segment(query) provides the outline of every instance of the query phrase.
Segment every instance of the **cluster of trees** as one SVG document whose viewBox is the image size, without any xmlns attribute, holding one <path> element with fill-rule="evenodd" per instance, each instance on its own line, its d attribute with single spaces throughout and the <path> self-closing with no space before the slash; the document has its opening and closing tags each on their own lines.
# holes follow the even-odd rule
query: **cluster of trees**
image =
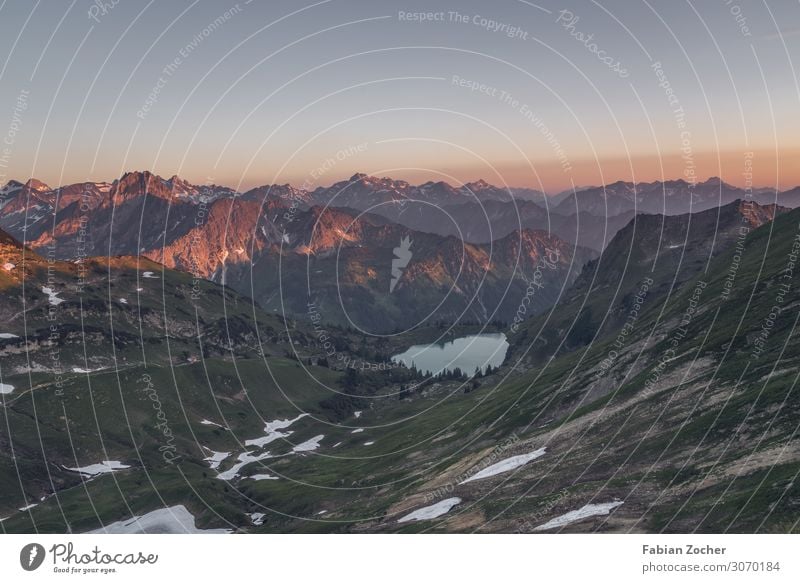
<svg viewBox="0 0 800 583">
<path fill-rule="evenodd" d="M 503 329 L 508 327 L 508 323 L 499 319 L 494 319 L 488 322 L 484 322 L 476 320 L 463 319 L 454 324 L 452 322 L 444 320 L 437 320 L 432 326 L 438 329 L 442 329 L 454 326 L 465 327 L 479 327 Z"/>
<path fill-rule="evenodd" d="M 470 377 L 458 367 L 453 368 L 455 369 L 450 370 L 446 370 L 442 371 L 435 376 L 436 379 L 442 381 L 456 380 L 461 381 L 467 380 Z"/>
</svg>

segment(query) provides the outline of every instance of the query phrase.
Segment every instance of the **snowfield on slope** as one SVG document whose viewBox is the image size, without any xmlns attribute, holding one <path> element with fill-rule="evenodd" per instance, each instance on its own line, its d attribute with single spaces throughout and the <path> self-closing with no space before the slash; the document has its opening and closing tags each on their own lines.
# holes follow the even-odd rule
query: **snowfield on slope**
<svg viewBox="0 0 800 583">
<path fill-rule="evenodd" d="M 508 472 L 526 464 L 529 462 L 542 456 L 546 453 L 546 448 L 541 448 L 529 453 L 515 456 L 500 461 L 487 467 L 470 477 L 459 483 L 463 484 L 497 475 L 503 473 Z"/>
<path fill-rule="evenodd" d="M 250 476 L 248 478 L 256 481 L 271 480 L 278 480 L 279 478 L 280 477 L 276 476 L 270 474 L 263 473 L 259 474 L 255 474 Z"/>
<path fill-rule="evenodd" d="M 565 526 L 578 521 L 595 516 L 607 515 L 615 508 L 623 504 L 622 500 L 612 502 L 597 504 L 588 504 L 577 510 L 569 512 L 553 519 L 544 524 L 533 529 L 536 531 L 542 531 Z"/>
<path fill-rule="evenodd" d="M 143 533 L 154 534 L 225 534 L 230 533 L 231 529 L 196 529 L 194 516 L 182 505 L 177 505 L 172 507 L 158 509 L 141 516 L 135 516 L 129 519 L 116 522 L 88 532 L 88 534 L 139 534 Z"/>
<path fill-rule="evenodd" d="M 217 452 L 206 448 L 212 454 L 202 460 L 209 462 L 210 469 L 215 470 L 219 467 L 224 460 L 228 458 L 232 454 L 229 452 Z"/>
<path fill-rule="evenodd" d="M 324 435 L 318 435 L 300 444 L 295 446 L 292 451 L 294 453 L 298 453 L 310 451 L 320 448 L 320 442 L 324 437 Z"/>
<path fill-rule="evenodd" d="M 95 369 L 89 369 L 78 367 L 73 367 L 72 370 L 73 373 L 82 374 L 90 374 L 95 372 L 99 372 L 105 369 L 102 367 Z"/>
<path fill-rule="evenodd" d="M 58 292 L 54 291 L 51 287 L 42 287 L 40 290 L 48 296 L 48 300 L 51 305 L 56 306 L 64 302 L 65 300 L 58 297 Z"/>
<path fill-rule="evenodd" d="M 89 465 L 82 467 L 65 467 L 66 470 L 77 472 L 85 476 L 94 477 L 99 475 L 130 468 L 130 466 L 125 465 L 118 461 L 112 461 L 106 460 L 99 463 Z"/>
<path fill-rule="evenodd" d="M 261 448 L 281 438 L 285 438 L 292 434 L 292 432 L 281 432 L 282 429 L 286 429 L 299 420 L 307 416 L 306 412 L 293 419 L 278 420 L 270 421 L 265 424 L 265 436 L 244 441 L 246 446 L 253 446 Z"/>
<path fill-rule="evenodd" d="M 324 435 L 318 435 L 308 440 L 294 446 L 290 452 L 280 455 L 274 455 L 268 451 L 263 451 L 259 454 L 254 451 L 244 451 L 237 455 L 236 461 L 232 467 L 225 471 L 219 472 L 220 466 L 233 454 L 226 452 L 218 452 L 205 447 L 212 454 L 204 459 L 209 465 L 211 469 L 218 471 L 217 478 L 225 481 L 229 481 L 241 477 L 239 473 L 243 468 L 253 463 L 272 458 L 289 456 L 295 454 L 309 452 L 319 448 Z M 290 431 L 282 431 L 304 417 L 309 416 L 306 412 L 293 419 L 279 419 L 265 423 L 265 436 L 245 441 L 245 446 L 262 449 L 267 445 L 279 439 L 286 439 L 294 432 Z M 279 479 L 268 474 L 260 474 L 261 479 Z M 215 425 L 217 424 L 204 419 L 201 423 Z"/>
<path fill-rule="evenodd" d="M 263 525 L 265 516 L 267 516 L 263 513 L 259 513 L 257 512 L 255 513 L 250 513 L 250 517 L 253 525 L 255 526 L 259 526 Z"/>
<path fill-rule="evenodd" d="M 398 523 L 413 521 L 429 520 L 444 515 L 461 502 L 461 498 L 453 497 L 441 501 L 432 505 L 414 511 L 399 519 Z"/>
<path fill-rule="evenodd" d="M 253 455 L 247 452 L 242 452 L 237 458 L 237 462 L 228 470 L 218 474 L 217 478 L 224 481 L 229 481 L 239 476 L 239 471 L 249 464 L 274 457 L 268 451 L 259 455 Z"/>
</svg>

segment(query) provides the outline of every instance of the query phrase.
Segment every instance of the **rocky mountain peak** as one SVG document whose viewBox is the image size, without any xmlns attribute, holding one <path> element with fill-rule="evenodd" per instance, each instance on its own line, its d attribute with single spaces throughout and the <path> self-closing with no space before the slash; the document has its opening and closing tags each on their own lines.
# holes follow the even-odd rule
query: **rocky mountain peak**
<svg viewBox="0 0 800 583">
<path fill-rule="evenodd" d="M 31 178 L 25 183 L 24 187 L 37 192 L 46 192 L 52 189 L 45 183 L 35 178 Z"/>
</svg>

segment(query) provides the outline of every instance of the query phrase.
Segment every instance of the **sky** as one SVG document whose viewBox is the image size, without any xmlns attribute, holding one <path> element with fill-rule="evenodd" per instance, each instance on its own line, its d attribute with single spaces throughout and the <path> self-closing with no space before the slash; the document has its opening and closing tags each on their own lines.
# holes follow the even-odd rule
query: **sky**
<svg viewBox="0 0 800 583">
<path fill-rule="evenodd" d="M 569 188 L 617 181 L 702 180 L 718 175 L 728 183 L 785 188 L 800 184 L 800 80 L 800 3 L 792 1 L 677 0 L 537 2 L 522 0 L 434 0 L 200 1 L 92 0 L 8 0 L 0 4 L 0 182 L 36 177 L 53 186 L 89 180 L 112 180 L 126 171 L 149 169 L 165 177 L 176 174 L 197 184 L 214 183 L 245 189 L 257 185 L 287 182 L 308 187 L 327 185 L 358 172 L 419 182 L 441 179 L 456 184 L 481 178 L 502 186 L 525 186 L 553 193 Z"/>
</svg>

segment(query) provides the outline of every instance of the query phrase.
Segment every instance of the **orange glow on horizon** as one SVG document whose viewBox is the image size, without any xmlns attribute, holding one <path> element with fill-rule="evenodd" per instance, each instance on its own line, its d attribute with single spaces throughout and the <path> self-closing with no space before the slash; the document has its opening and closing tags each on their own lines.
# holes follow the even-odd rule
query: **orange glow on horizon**
<svg viewBox="0 0 800 583">
<path fill-rule="evenodd" d="M 358 167 L 338 168 L 316 186 L 327 186 L 360 172 L 371 175 L 407 181 L 413 184 L 442 180 L 452 182 L 442 176 L 452 176 L 463 184 L 481 179 L 497 186 L 522 187 L 532 188 L 554 194 L 573 187 L 597 186 L 622 181 L 639 183 L 683 179 L 689 181 L 693 171 L 696 182 L 702 182 L 711 177 L 720 177 L 724 182 L 740 187 L 790 189 L 800 184 L 800 149 L 783 150 L 779 156 L 773 151 L 762 150 L 731 152 L 697 152 L 691 161 L 684 160 L 679 154 L 661 157 L 647 156 L 573 161 L 571 171 L 566 174 L 558 163 L 533 163 L 534 171 L 525 163 L 509 162 L 496 164 L 493 169 L 462 166 L 444 167 L 438 172 L 419 170 L 384 171 Z M 262 179 L 242 179 L 242 188 L 249 188 L 271 183 L 265 175 Z M 302 177 L 289 176 L 275 182 L 299 186 L 303 181 Z M 233 177 L 232 184 L 237 184 L 242 177 Z"/>
</svg>

